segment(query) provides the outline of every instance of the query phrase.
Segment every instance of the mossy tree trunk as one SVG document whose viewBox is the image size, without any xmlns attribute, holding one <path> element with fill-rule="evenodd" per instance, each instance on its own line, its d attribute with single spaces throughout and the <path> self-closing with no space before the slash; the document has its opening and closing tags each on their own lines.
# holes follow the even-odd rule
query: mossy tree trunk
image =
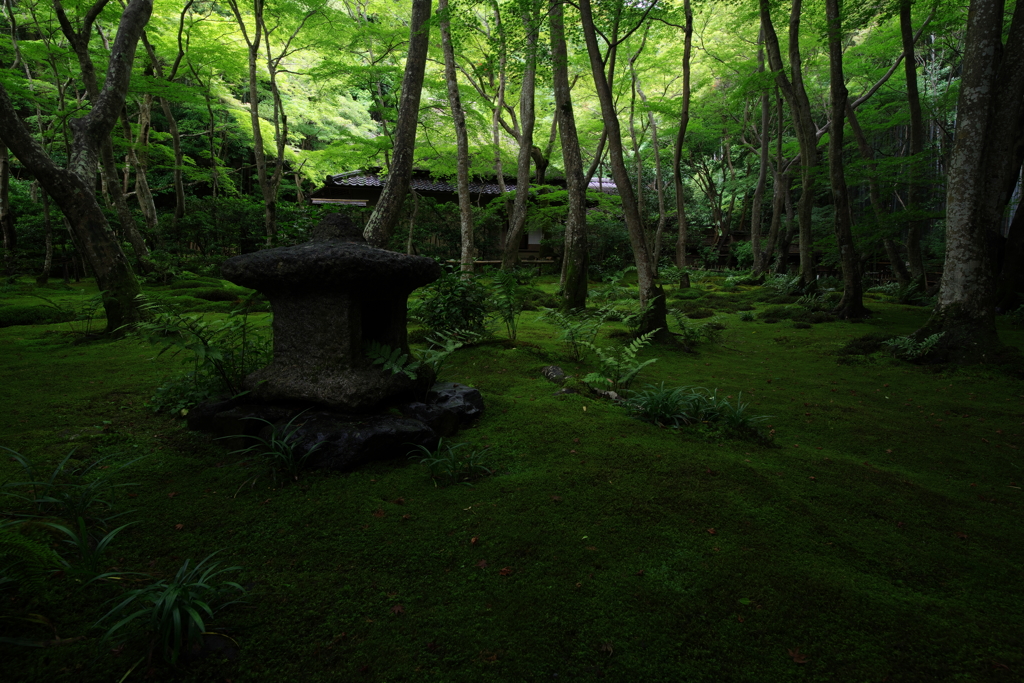
<svg viewBox="0 0 1024 683">
<path fill-rule="evenodd" d="M 562 0 L 551 0 L 549 4 L 549 16 L 551 40 L 554 94 L 556 103 L 556 116 L 562 149 L 568 199 L 568 212 L 565 231 L 565 242 L 562 273 L 563 305 L 566 309 L 582 309 L 586 306 L 588 277 L 588 258 L 586 232 L 586 183 L 583 176 L 583 165 L 571 97 L 571 89 L 568 73 L 568 58 L 564 26 L 564 10 Z"/>
<path fill-rule="evenodd" d="M 1016 4 L 1006 43 L 1001 40 L 1005 18 L 1003 0 L 972 0 L 969 11 L 958 111 L 957 132 L 948 167 L 945 265 L 936 306 L 929 321 L 916 333 L 919 338 L 936 333 L 944 334 L 934 353 L 936 358 L 962 362 L 986 362 L 997 360 L 1005 351 L 995 328 L 995 275 L 993 242 L 1021 167 L 1022 131 L 1024 127 L 1024 3 Z"/>
<path fill-rule="evenodd" d="M 107 141 L 124 105 L 130 81 L 136 48 L 141 33 L 152 11 L 152 0 L 132 0 L 123 11 L 111 51 L 111 56 L 106 78 L 87 115 L 70 122 L 74 137 L 68 168 L 58 167 L 28 130 L 6 90 L 0 84 L 0 137 L 60 207 L 70 224 L 75 242 L 94 271 L 107 316 L 107 333 L 112 334 L 139 320 L 141 315 L 135 298 L 141 291 L 137 280 L 96 198 L 94 184 L 102 146 Z M 89 11 L 89 16 L 95 17 L 107 2 L 100 0 Z"/>
</svg>

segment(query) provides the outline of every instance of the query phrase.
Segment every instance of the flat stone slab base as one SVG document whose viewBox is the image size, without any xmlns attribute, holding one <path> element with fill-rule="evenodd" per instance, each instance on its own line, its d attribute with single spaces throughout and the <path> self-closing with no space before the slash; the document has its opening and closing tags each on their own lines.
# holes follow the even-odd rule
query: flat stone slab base
<svg viewBox="0 0 1024 683">
<path fill-rule="evenodd" d="M 264 403 L 246 402 L 247 397 L 203 402 L 187 414 L 188 427 L 193 430 L 207 432 L 223 439 L 229 448 L 238 450 L 254 444 L 254 437 L 268 438 L 272 429 L 284 429 L 290 420 L 298 456 L 315 449 L 307 462 L 312 469 L 351 470 L 367 462 L 389 460 L 405 456 L 416 446 L 435 448 L 440 438 L 452 435 L 481 415 L 484 408 L 482 396 L 477 389 L 456 383 L 436 383 L 427 394 L 425 401 L 400 404 L 385 412 L 353 415 L 298 403 Z"/>
</svg>

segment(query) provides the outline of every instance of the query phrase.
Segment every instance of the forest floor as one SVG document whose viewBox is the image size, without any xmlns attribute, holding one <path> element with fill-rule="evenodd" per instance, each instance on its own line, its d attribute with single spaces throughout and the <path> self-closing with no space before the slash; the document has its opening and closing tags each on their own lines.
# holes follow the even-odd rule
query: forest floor
<svg viewBox="0 0 1024 683">
<path fill-rule="evenodd" d="M 524 312 L 517 342 L 460 348 L 443 369 L 441 379 L 476 386 L 487 404 L 484 417 L 452 439 L 487 451 L 496 473 L 467 485 L 437 486 L 423 467 L 406 459 L 373 464 L 348 473 L 309 473 L 286 487 L 255 476 L 252 461 L 146 405 L 157 387 L 183 366 L 136 339 L 73 345 L 68 322 L 0 328 L 0 444 L 51 470 L 73 449 L 73 467 L 103 459 L 109 478 L 136 486 L 113 489 L 112 503 L 130 525 L 109 545 L 103 569 L 143 573 L 84 585 L 58 572 L 36 594 L 2 593 L 0 637 L 83 639 L 43 649 L 0 644 L 0 680 L 7 681 L 529 681 L 1024 681 L 1024 549 L 1021 520 L 1024 475 L 1024 383 L 991 367 L 923 368 L 880 354 L 842 355 L 846 342 L 869 334 L 905 336 L 926 320 L 927 309 L 870 300 L 872 319 L 795 327 L 790 319 L 768 324 L 757 316 L 770 306 L 755 288 L 719 288 L 712 280 L 694 294 L 725 326 L 720 339 L 690 352 L 649 346 L 640 357 L 657 359 L 634 384 L 696 385 L 750 402 L 749 411 L 770 416 L 774 447 L 728 438 L 698 427 L 669 429 L 638 421 L 619 405 L 584 394 L 559 395 L 539 369 L 553 363 L 580 377 L 594 366 L 569 361 L 553 327 Z M 231 637 L 225 649 L 179 668 L 144 661 L 148 642 L 141 634 L 100 640 L 110 621 L 95 625 L 128 589 L 173 576 L 186 559 L 197 561 L 216 551 L 223 567 L 241 567 L 220 577 L 246 586 L 245 602 L 224 609 L 208 629 Z M 28 295 L 43 292 L 57 304 L 86 300 L 96 293 L 90 283 L 39 291 L 26 282 L 0 291 L 0 309 L 44 305 Z M 14 459 L 2 458 L 0 485 L 24 476 Z M 1024 348 L 1024 330 L 1002 328 L 1003 341 Z M 600 343 L 622 343 L 606 335 L 623 327 L 609 322 Z M 749 304 L 756 319 L 740 319 Z"/>
</svg>

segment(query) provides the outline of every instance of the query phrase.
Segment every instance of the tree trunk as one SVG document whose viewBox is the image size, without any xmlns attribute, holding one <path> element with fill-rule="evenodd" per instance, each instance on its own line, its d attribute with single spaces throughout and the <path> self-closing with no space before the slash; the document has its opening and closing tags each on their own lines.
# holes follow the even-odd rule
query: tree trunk
<svg viewBox="0 0 1024 683">
<path fill-rule="evenodd" d="M 657 338 L 668 341 L 672 339 L 667 326 L 667 309 L 663 290 L 655 284 L 656 264 L 651 263 L 651 258 L 629 175 L 624 160 L 620 125 L 616 113 L 609 76 L 605 72 L 593 18 L 590 0 L 581 0 L 579 5 L 583 30 L 595 85 L 601 105 L 602 117 L 606 129 L 612 171 L 622 204 L 627 229 L 636 264 L 640 302 L 647 310 L 639 326 L 638 334 L 655 332 Z M 607 61 L 612 62 L 613 52 Z M 610 51 L 616 48 L 612 45 Z"/>
<path fill-rule="evenodd" d="M 688 228 L 686 215 L 682 169 L 682 149 L 689 120 L 691 86 L 690 79 L 690 65 L 692 50 L 693 16 L 689 0 L 684 0 L 685 26 L 684 30 L 683 79 L 683 92 L 680 119 L 680 125 L 675 141 L 673 159 L 673 177 L 677 217 L 677 236 L 675 260 L 677 268 L 684 268 L 687 264 L 686 254 L 688 238 Z"/>
<path fill-rule="evenodd" d="M 371 245 L 386 249 L 394 228 L 398 221 L 403 202 L 408 194 L 413 166 L 419 106 L 428 48 L 432 0 L 413 0 L 410 40 L 394 137 L 394 150 L 390 172 L 384 189 L 364 230 L 364 236 Z"/>
<path fill-rule="evenodd" d="M 834 208 L 834 229 L 840 254 L 844 284 L 843 296 L 833 313 L 840 318 L 862 318 L 870 314 L 863 304 L 863 290 L 858 259 L 852 235 L 852 216 L 843 160 L 844 118 L 847 106 L 848 96 L 843 69 L 842 23 L 839 4 L 841 0 L 825 0 L 828 25 L 829 66 L 830 72 L 830 115 L 831 125 L 829 143 L 829 172 Z"/>
<path fill-rule="evenodd" d="M 586 306 L 588 278 L 588 259 L 586 225 L 586 185 L 583 175 L 583 163 L 577 134 L 567 67 L 568 58 L 564 27 L 564 13 L 563 0 L 549 0 L 549 10 L 554 94 L 556 107 L 556 116 L 562 149 L 568 199 L 568 212 L 565 231 L 565 244 L 562 269 L 563 307 L 567 309 L 582 309 Z"/>
<path fill-rule="evenodd" d="M 34 139 L 20 118 L 6 90 L 0 84 L 0 137 L 60 207 L 72 226 L 76 242 L 94 271 L 107 316 L 107 334 L 114 334 L 140 319 L 141 313 L 135 298 L 140 292 L 139 284 L 95 197 L 93 186 L 101 148 L 109 136 L 124 105 L 130 81 L 135 52 L 139 37 L 152 11 L 152 0 L 132 0 L 123 11 L 113 45 L 106 79 L 88 114 L 71 122 L 74 138 L 68 169 L 59 168 Z"/>
<path fill-rule="evenodd" d="M 926 199 L 922 190 L 919 171 L 922 161 L 921 157 L 924 149 L 924 126 L 917 82 L 917 74 L 914 47 L 915 42 L 911 22 L 912 0 L 900 0 L 900 25 L 904 58 L 907 95 L 910 117 L 910 127 L 907 171 L 908 179 L 908 198 L 906 208 L 908 212 L 917 213 L 924 209 L 923 203 Z M 925 222 L 917 218 L 908 221 L 906 245 L 911 276 L 922 292 L 926 290 L 926 275 L 921 243 L 922 231 Z"/>
<path fill-rule="evenodd" d="M 936 306 L 929 321 L 917 333 L 918 338 L 935 333 L 944 334 L 934 352 L 936 358 L 965 362 L 993 362 L 1007 352 L 999 340 L 994 321 L 995 287 L 992 238 L 1000 223 L 1020 168 L 1022 109 L 1020 104 L 1024 91 L 1024 3 L 1017 3 L 1005 47 L 1001 40 L 1004 23 L 1003 0 L 972 0 L 969 11 L 958 107 L 957 131 L 948 167 L 945 265 Z"/>
<path fill-rule="evenodd" d="M 167 123 L 172 145 L 172 149 L 175 161 L 172 173 L 172 182 L 175 194 L 175 207 L 172 224 L 172 232 L 176 235 L 178 222 L 183 218 L 185 209 L 185 196 L 183 178 L 184 157 L 181 146 L 181 138 L 179 129 L 168 99 L 160 96 L 158 100 Z M 185 52 L 181 39 L 186 15 L 193 4 L 194 0 L 188 0 L 180 13 L 178 28 L 178 40 L 179 50 L 166 80 L 173 81 Z M 161 79 L 165 78 L 163 67 L 158 58 L 154 49 L 149 43 L 145 31 L 141 38 L 156 74 Z"/>
<path fill-rule="evenodd" d="M 868 162 L 868 172 L 869 198 L 876 221 L 881 229 L 887 219 L 887 214 L 881 203 L 880 190 L 878 184 L 874 151 L 868 142 L 860 126 L 855 111 L 847 104 L 846 113 L 855 136 L 861 156 Z M 883 244 L 890 262 L 892 271 L 900 287 L 907 287 L 910 283 L 910 278 L 896 245 L 891 238 L 886 236 L 883 240 Z"/>
<path fill-rule="evenodd" d="M 36 278 L 37 285 L 46 285 L 51 275 L 53 254 L 53 234 L 51 218 L 49 206 L 49 195 L 43 190 L 42 195 L 45 246 L 43 266 L 41 272 Z"/>
<path fill-rule="evenodd" d="M 517 265 L 519 245 L 524 231 L 529 193 L 533 144 L 533 133 L 536 119 L 535 110 L 535 83 L 537 56 L 537 46 L 539 21 L 537 15 L 538 4 L 534 0 L 530 0 L 528 11 L 522 18 L 526 34 L 525 55 L 525 65 L 521 83 L 519 109 L 520 113 L 520 134 L 517 164 L 517 182 L 510 227 L 505 242 L 501 266 L 502 270 L 509 270 Z"/>
<path fill-rule="evenodd" d="M 792 0 L 789 27 L 789 48 L 788 52 L 790 72 L 788 79 L 783 69 L 778 38 L 770 17 L 770 4 L 768 0 L 760 0 L 760 13 L 769 64 L 779 86 L 790 107 L 800 149 L 801 173 L 801 194 L 797 212 L 798 216 L 800 256 L 800 280 L 802 288 L 809 290 L 813 289 L 815 281 L 812 246 L 812 211 L 814 198 L 817 134 L 807 94 L 803 84 L 802 63 L 799 47 L 802 0 Z"/>
<path fill-rule="evenodd" d="M 454 52 L 450 32 L 449 9 L 448 0 L 439 0 L 438 11 L 444 56 L 445 72 L 449 103 L 452 111 L 457 141 L 457 183 L 461 233 L 461 271 L 472 273 L 474 269 L 473 260 L 475 255 L 472 208 L 469 185 L 469 154 L 468 137 L 465 116 L 459 92 Z"/>
<path fill-rule="evenodd" d="M 2 234 L 4 270 L 7 277 L 12 277 L 16 275 L 17 246 L 17 235 L 15 229 L 14 217 L 11 210 L 9 192 L 10 170 L 10 163 L 8 147 L 0 141 L 0 230 Z"/>
<path fill-rule="evenodd" d="M 764 192 L 766 185 L 769 162 L 770 128 L 770 110 L 769 93 L 766 88 L 761 97 L 761 124 L 760 131 L 759 172 L 757 182 L 755 186 L 751 216 L 751 248 L 753 259 L 751 274 L 755 277 L 762 275 L 766 268 L 764 255 L 761 249 L 761 212 Z M 764 73 L 764 52 L 763 48 L 764 32 L 762 27 L 759 38 L 758 61 L 758 73 Z"/>
</svg>

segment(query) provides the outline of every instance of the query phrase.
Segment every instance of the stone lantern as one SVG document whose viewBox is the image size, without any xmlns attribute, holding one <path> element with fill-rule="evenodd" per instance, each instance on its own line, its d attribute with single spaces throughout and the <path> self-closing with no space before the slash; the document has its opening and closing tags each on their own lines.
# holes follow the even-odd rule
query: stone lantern
<svg viewBox="0 0 1024 683">
<path fill-rule="evenodd" d="M 439 278 L 441 267 L 430 258 L 400 254 L 367 246 L 359 228 L 343 215 L 331 214 L 316 228 L 311 241 L 300 245 L 269 249 L 234 257 L 222 264 L 224 278 L 265 294 L 273 309 L 273 362 L 248 376 L 243 384 L 252 399 L 264 402 L 294 402 L 318 404 L 341 412 L 366 412 L 402 400 L 422 400 L 434 381 L 433 373 L 425 367 L 417 368 L 415 381 L 403 373 L 393 374 L 374 364 L 366 352 L 369 342 L 377 342 L 409 354 L 407 338 L 407 298 L 412 291 Z"/>
</svg>

